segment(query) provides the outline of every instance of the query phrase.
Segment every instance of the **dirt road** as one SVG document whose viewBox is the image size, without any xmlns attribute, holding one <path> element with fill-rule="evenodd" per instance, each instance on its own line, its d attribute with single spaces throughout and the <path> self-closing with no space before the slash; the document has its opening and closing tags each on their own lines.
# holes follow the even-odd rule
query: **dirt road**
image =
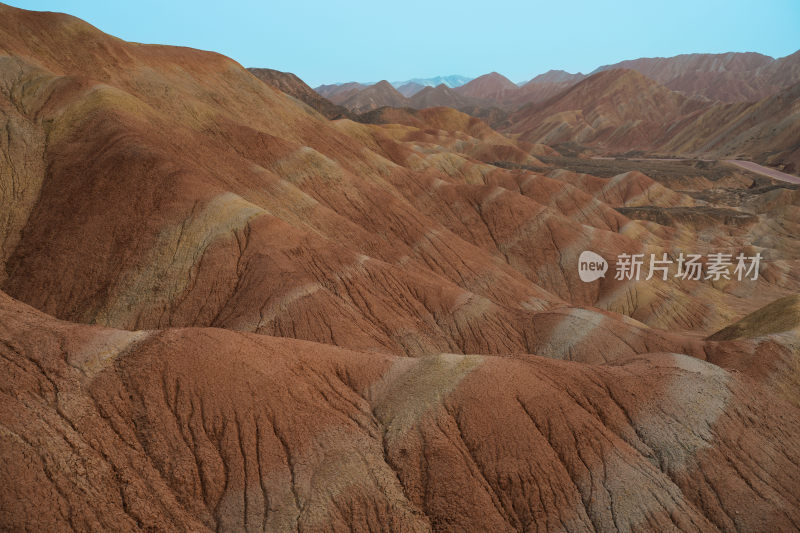
<svg viewBox="0 0 800 533">
<path fill-rule="evenodd" d="M 753 162 L 738 160 L 723 160 L 724 163 L 732 164 L 749 171 L 757 173 L 765 176 L 795 184 L 800 184 L 800 177 L 785 173 L 771 168 L 765 167 Z"/>
</svg>

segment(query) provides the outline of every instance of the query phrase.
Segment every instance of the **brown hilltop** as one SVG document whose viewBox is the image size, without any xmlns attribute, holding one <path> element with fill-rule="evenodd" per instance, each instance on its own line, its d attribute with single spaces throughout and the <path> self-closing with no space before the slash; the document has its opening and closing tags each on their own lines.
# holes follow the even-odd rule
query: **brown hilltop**
<svg viewBox="0 0 800 533">
<path fill-rule="evenodd" d="M 643 58 L 628 60 L 613 64 L 599 67 L 595 72 L 617 69 L 629 69 L 634 70 L 656 81 L 663 83 L 690 72 L 742 72 L 755 70 L 771 63 L 773 59 L 762 54 L 754 53 L 726 53 L 722 54 L 684 54 L 671 57 Z"/>
<path fill-rule="evenodd" d="M 532 83 L 576 83 L 587 77 L 581 73 L 570 73 L 563 70 L 552 69 L 542 74 L 538 75 L 524 84 L 525 85 Z"/>
<path fill-rule="evenodd" d="M 353 115 L 346 108 L 337 105 L 322 97 L 315 91 L 294 74 L 265 68 L 249 68 L 248 70 L 263 82 L 305 103 L 329 119 L 346 118 L 353 118 Z"/>
<path fill-rule="evenodd" d="M 673 91 L 692 99 L 714 102 L 732 103 L 757 101 L 774 95 L 800 81 L 800 51 L 777 60 L 757 53 L 687 54 L 664 58 L 641 58 L 598 67 L 592 74 L 613 70 L 633 70 Z M 411 105 L 416 108 L 445 105 L 463 110 L 503 128 L 508 126 L 508 113 L 518 110 L 522 106 L 541 103 L 560 95 L 588 76 L 581 74 L 571 74 L 561 70 L 551 70 L 519 86 L 494 71 L 449 91 L 469 99 L 468 103 L 440 88 L 435 91 L 426 90 L 427 97 Z M 356 83 L 320 86 L 316 89 L 320 94 L 338 104 L 353 99 L 349 106 L 354 109 L 358 104 L 357 94 L 365 90 L 366 86 Z M 410 99 L 425 88 L 417 83 L 408 83 L 398 92 Z M 403 106 L 396 98 L 385 105 Z"/>
<path fill-rule="evenodd" d="M 508 116 L 505 122 L 505 129 L 528 141 L 553 145 L 569 143 L 610 153 L 623 153 L 634 149 L 665 154 L 692 154 L 705 157 L 750 159 L 791 172 L 798 168 L 797 140 L 800 133 L 798 122 L 798 92 L 800 84 L 795 84 L 757 102 L 719 103 L 689 99 L 631 70 L 607 70 L 593 75 L 544 102 L 525 106 Z"/>
<path fill-rule="evenodd" d="M 351 95 L 340 104 L 355 113 L 361 113 L 373 110 L 383 106 L 402 107 L 407 107 L 409 103 L 408 99 L 399 92 L 387 81 L 383 80 Z"/>
<path fill-rule="evenodd" d="M 622 150 L 651 147 L 664 136 L 669 125 L 703 109 L 705 104 L 688 99 L 631 70 L 611 70 L 601 72 L 584 80 L 542 104 L 523 107 L 509 118 L 511 125 L 509 131 L 520 134 L 526 140 L 551 144 L 573 141 L 582 144 L 590 144 Z"/>
<path fill-rule="evenodd" d="M 406 97 L 409 98 L 421 90 L 426 86 L 415 82 L 408 82 L 398 87 L 397 90 Z"/>
<path fill-rule="evenodd" d="M 786 87 L 797 84 L 800 80 L 800 49 L 792 54 L 779 59 L 763 67 L 759 70 L 759 74 L 766 76 L 773 87 Z"/>
<path fill-rule="evenodd" d="M 332 102 L 338 105 L 351 96 L 368 87 L 363 84 L 355 82 L 349 82 L 349 83 L 322 85 L 315 88 L 315 92 L 328 99 Z"/>
<path fill-rule="evenodd" d="M 584 74 L 573 74 L 560 70 L 552 70 L 542 74 L 523 84 L 519 88 L 513 95 L 512 93 L 510 100 L 518 106 L 524 104 L 534 104 L 548 100 L 558 94 L 568 89 L 586 77 Z"/>
<path fill-rule="evenodd" d="M 685 153 L 708 153 L 723 157 L 748 158 L 770 166 L 780 166 L 789 172 L 796 172 L 800 167 L 800 90 L 800 82 L 774 95 L 755 103 L 717 104 L 678 129 L 661 149 Z"/>
<path fill-rule="evenodd" d="M 613 166 L 577 172 L 554 149 L 495 131 L 486 122 L 452 109 L 374 109 L 369 123 L 327 119 L 291 94 L 304 88 L 292 77 L 272 73 L 275 90 L 223 55 L 182 48 L 125 43 L 71 17 L 0 6 L 0 40 L 8 57 L 0 63 L 0 208 L 0 458 L 0 530 L 78 531 L 482 531 L 567 530 L 793 531 L 800 525 L 800 402 L 797 397 L 797 341 L 792 330 L 753 327 L 757 335 L 706 338 L 773 300 L 800 293 L 797 191 L 710 166 L 708 176 L 688 165 L 666 176 Z M 584 123 L 598 132 L 588 140 L 627 147 L 656 138 L 654 124 L 668 116 L 711 111 L 634 73 L 610 72 L 585 80 L 548 105 L 585 106 Z M 761 252 L 768 260 L 758 282 L 600 280 L 583 284 L 575 268 L 581 250 L 594 250 L 610 259 L 620 254 L 719 250 Z M 364 101 L 365 109 L 394 94 L 383 82 Z M 740 225 L 712 223 L 733 210 L 748 220 Z M 599 89 L 603 99 L 591 109 L 585 82 Z M 713 193 L 737 199 L 727 210 L 710 201 Z M 729 188 L 707 191 L 713 177 Z M 674 191 L 671 179 L 693 187 Z"/>
<path fill-rule="evenodd" d="M 455 238 L 435 220 L 415 209 L 393 185 L 414 177 L 400 164 L 413 153 L 387 136 L 352 124 L 336 127 L 307 112 L 298 102 L 270 89 L 231 62 L 214 71 L 202 52 L 133 46 L 124 51 L 130 62 L 147 61 L 150 51 L 156 51 L 175 93 L 164 100 L 164 90 L 152 90 L 136 69 L 119 70 L 98 88 L 86 81 L 66 85 L 51 73 L 20 63 L 24 79 L 37 79 L 47 87 L 51 108 L 39 109 L 41 120 L 52 118 L 56 132 L 40 155 L 52 162 L 48 177 L 14 203 L 15 215 L 6 231 L 10 235 L 5 286 L 12 293 L 59 317 L 133 328 L 204 324 L 280 334 L 356 347 L 415 353 L 438 349 L 478 352 L 525 351 L 526 313 L 559 300 L 470 243 Z M 497 332 L 493 339 L 463 326 L 491 316 Z M 14 131 L 41 128 L 31 116 L 12 113 Z M 71 244 L 79 234 L 96 234 L 78 249 Z M 25 152 L 14 149 L 11 164 L 25 164 Z M 69 265 L 71 279 L 57 275 L 56 264 Z M 36 94 L 24 95 L 32 109 L 41 104 Z M 369 142 L 373 152 L 357 138 L 382 135 Z M 472 165 L 466 158 L 453 153 L 454 160 Z M 121 135 L 131 142 L 108 144 Z M 84 158 L 87 152 L 105 154 L 100 158 Z M 108 210 L 109 203 L 120 203 L 120 210 Z M 170 68 L 179 59 L 183 72 Z M 108 38 L 98 33 L 92 37 L 101 42 Z M 363 285 L 361 297 L 351 291 Z M 56 53 L 52 68 L 60 69 Z M 347 317 L 330 323 L 330 316 Z"/>
<path fill-rule="evenodd" d="M 465 96 L 443 84 L 433 87 L 426 87 L 414 94 L 409 100 L 409 107 L 420 109 L 433 107 L 446 106 L 456 109 L 475 104 L 475 100 L 469 97 Z"/>
<path fill-rule="evenodd" d="M 743 338 L 752 338 L 765 337 L 773 334 L 800 333 L 800 295 L 794 295 L 782 298 L 748 315 L 737 322 L 723 329 L 708 338 L 712 340 L 731 340 Z"/>
<path fill-rule="evenodd" d="M 470 98 L 500 100 L 504 99 L 506 95 L 515 91 L 519 88 L 507 78 L 496 72 L 493 72 L 474 79 L 467 83 L 455 89 L 458 93 Z"/>
<path fill-rule="evenodd" d="M 765 55 L 754 53 L 727 53 L 723 54 L 685 54 L 667 58 L 642 58 L 599 67 L 595 72 L 614 69 L 632 69 L 660 83 L 673 90 L 681 92 L 691 97 L 702 97 L 717 101 L 730 102 L 752 101 L 759 100 L 774 94 L 784 87 L 800 82 L 800 70 L 798 70 L 798 54 L 777 60 Z"/>
</svg>

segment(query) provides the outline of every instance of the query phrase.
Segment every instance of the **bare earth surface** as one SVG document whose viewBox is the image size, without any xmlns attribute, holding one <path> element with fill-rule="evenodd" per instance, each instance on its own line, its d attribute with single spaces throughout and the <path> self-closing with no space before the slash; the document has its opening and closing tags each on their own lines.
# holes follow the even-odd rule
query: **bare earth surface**
<svg viewBox="0 0 800 533">
<path fill-rule="evenodd" d="M 567 157 L 538 139 L 584 139 L 630 146 L 659 137 L 660 117 L 653 105 L 679 116 L 693 106 L 636 75 L 603 72 L 599 79 L 617 95 L 640 95 L 621 113 L 608 101 L 595 118 L 572 112 L 593 97 L 594 82 L 571 94 L 545 129 L 533 114 L 524 113 L 530 135 L 507 137 L 477 118 L 450 108 L 372 111 L 377 123 L 327 119 L 300 80 L 270 72 L 265 83 L 228 57 L 192 49 L 127 43 L 68 15 L 27 12 L 0 4 L 0 335 L 0 531 L 434 532 L 635 532 L 656 531 L 793 532 L 800 527 L 800 191 L 717 162 L 614 161 Z M 739 253 L 764 257 L 756 279 L 580 279 L 577 260 L 586 249 L 612 261 L 621 254 Z"/>
</svg>

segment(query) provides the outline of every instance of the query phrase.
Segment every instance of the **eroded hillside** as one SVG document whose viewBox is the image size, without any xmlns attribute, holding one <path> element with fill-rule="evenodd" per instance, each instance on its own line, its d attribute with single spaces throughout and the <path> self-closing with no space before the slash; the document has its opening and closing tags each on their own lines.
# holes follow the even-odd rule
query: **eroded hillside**
<svg viewBox="0 0 800 533">
<path fill-rule="evenodd" d="M 508 136 L 455 109 L 375 109 L 368 123 L 326 118 L 298 80 L 270 72 L 266 84 L 229 58 L 191 49 L 126 43 L 67 15 L 28 12 L 0 5 L 0 247 L 0 381 L 1 527 L 9 530 L 434 531 L 792 530 L 799 527 L 800 428 L 797 324 L 771 328 L 762 324 L 798 292 L 800 200 L 796 189 L 717 162 L 621 163 L 568 157 L 528 136 Z M 682 252 L 760 255 L 764 260 L 755 279 L 614 279 L 614 260 L 623 253 L 676 257 Z M 588 284 L 578 277 L 578 256 L 591 249 L 613 263 L 607 277 Z M 654 89 L 646 94 L 678 112 L 694 104 Z"/>
</svg>

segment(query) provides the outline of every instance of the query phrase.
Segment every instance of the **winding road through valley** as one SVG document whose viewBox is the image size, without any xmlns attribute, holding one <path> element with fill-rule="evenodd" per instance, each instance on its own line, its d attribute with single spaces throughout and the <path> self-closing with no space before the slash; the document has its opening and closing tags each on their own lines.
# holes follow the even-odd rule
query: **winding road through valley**
<svg viewBox="0 0 800 533">
<path fill-rule="evenodd" d="M 767 167 L 758 164 L 750 161 L 736 160 L 724 160 L 723 162 L 735 165 L 746 170 L 760 174 L 765 176 L 795 184 L 800 184 L 800 177 L 789 174 Z"/>
</svg>

